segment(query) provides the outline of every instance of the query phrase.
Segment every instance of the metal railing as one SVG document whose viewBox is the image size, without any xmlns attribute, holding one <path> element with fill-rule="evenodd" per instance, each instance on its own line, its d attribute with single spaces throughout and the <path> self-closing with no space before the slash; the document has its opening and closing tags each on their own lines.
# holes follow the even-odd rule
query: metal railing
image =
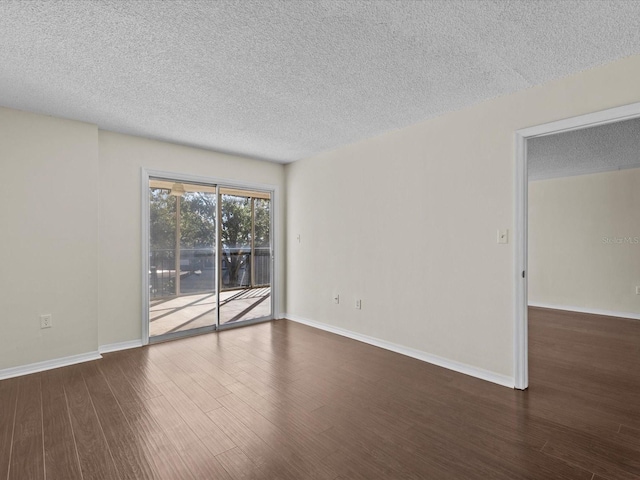
<svg viewBox="0 0 640 480">
<path fill-rule="evenodd" d="M 271 272 L 271 253 L 269 247 L 254 247 L 254 253 L 253 266 L 254 270 L 253 279 L 251 269 L 252 265 L 251 258 L 251 251 L 247 249 L 223 249 L 222 268 L 222 282 L 221 289 L 223 290 L 246 287 L 266 286 L 270 284 Z"/>
<path fill-rule="evenodd" d="M 180 281 L 176 282 L 176 254 L 175 249 L 150 249 L 150 299 L 156 299 L 184 294 L 215 292 L 215 253 L 213 248 L 193 248 L 191 249 L 180 249 L 180 256 L 179 269 Z M 222 248 L 221 290 L 226 290 L 240 288 L 249 288 L 269 285 L 271 277 L 271 253 L 269 247 L 255 247 L 253 263 L 251 259 L 251 250 L 239 248 L 232 249 Z M 176 283 L 180 285 L 180 292 L 176 292 Z M 252 264 L 254 269 L 253 278 L 251 270 Z"/>
</svg>

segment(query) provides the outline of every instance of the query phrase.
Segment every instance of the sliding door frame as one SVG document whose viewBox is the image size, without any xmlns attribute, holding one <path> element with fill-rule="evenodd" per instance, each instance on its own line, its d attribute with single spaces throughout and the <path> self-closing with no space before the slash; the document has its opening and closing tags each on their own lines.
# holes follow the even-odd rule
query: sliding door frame
<svg viewBox="0 0 640 480">
<path fill-rule="evenodd" d="M 255 323 L 265 322 L 274 319 L 280 310 L 279 299 L 279 292 L 276 283 L 281 277 L 281 261 L 276 262 L 275 254 L 278 244 L 281 218 L 278 213 L 279 205 L 279 187 L 274 185 L 248 182 L 159 170 L 141 167 L 141 280 L 142 290 L 141 294 L 142 306 L 141 312 L 142 324 L 141 332 L 143 345 L 149 344 L 149 304 L 150 300 L 149 285 L 149 275 L 150 267 L 149 260 L 150 220 L 149 180 L 155 178 L 181 182 L 216 186 L 216 206 L 217 210 L 216 225 L 216 271 L 219 272 L 220 256 L 220 228 L 219 224 L 220 202 L 220 188 L 236 188 L 240 190 L 252 190 L 265 192 L 270 194 L 270 218 L 271 270 L 270 274 L 271 302 L 271 314 L 266 317 L 239 322 L 231 325 L 220 325 L 219 298 L 221 280 L 216 272 L 215 286 L 217 299 L 216 324 L 211 327 L 204 327 L 183 332 L 177 332 L 161 338 L 163 340 L 230 328 L 244 326 Z"/>
<path fill-rule="evenodd" d="M 514 388 L 522 390 L 529 387 L 528 375 L 528 179 L 527 156 L 527 140 L 534 138 L 578 130 L 608 124 L 640 117 L 640 102 L 613 108 L 517 130 L 515 134 L 515 169 L 516 173 L 515 184 L 515 284 L 514 349 Z"/>
</svg>

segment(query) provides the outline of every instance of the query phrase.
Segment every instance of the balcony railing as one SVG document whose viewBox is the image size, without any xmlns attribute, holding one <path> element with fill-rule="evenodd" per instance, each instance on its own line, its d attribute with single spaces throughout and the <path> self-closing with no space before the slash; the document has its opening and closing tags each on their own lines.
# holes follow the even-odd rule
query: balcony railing
<svg viewBox="0 0 640 480">
<path fill-rule="evenodd" d="M 155 299 L 187 294 L 215 292 L 215 253 L 213 248 L 194 248 L 192 249 L 180 249 L 180 257 L 179 268 L 176 268 L 176 253 L 174 249 L 151 249 L 150 254 L 150 298 Z M 226 248 L 222 250 L 221 281 L 221 290 L 258 287 L 270 285 L 271 271 L 271 256 L 269 247 L 255 247 L 253 263 L 250 250 L 241 248 L 231 249 Z M 179 281 L 176 281 L 176 270 L 179 270 Z M 179 293 L 176 292 L 176 287 L 179 283 Z"/>
</svg>

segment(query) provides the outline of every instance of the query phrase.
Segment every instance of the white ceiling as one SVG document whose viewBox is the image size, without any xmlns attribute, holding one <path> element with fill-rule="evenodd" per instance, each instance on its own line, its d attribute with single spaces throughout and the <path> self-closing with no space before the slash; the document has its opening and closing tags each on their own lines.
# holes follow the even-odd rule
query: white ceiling
<svg viewBox="0 0 640 480">
<path fill-rule="evenodd" d="M 640 1 L 545 0 L 464 1 L 260 0 L 216 1 L 139 1 L 107 0 L 15 1 L 0 1 L 0 105 L 95 123 L 99 128 L 282 162 L 290 162 L 410 124 L 496 96 L 516 91 L 629 55 L 640 53 Z"/>
<path fill-rule="evenodd" d="M 563 133 L 530 139 L 527 143 L 528 176 L 530 181 L 571 176 L 640 167 L 640 118 Z"/>
</svg>

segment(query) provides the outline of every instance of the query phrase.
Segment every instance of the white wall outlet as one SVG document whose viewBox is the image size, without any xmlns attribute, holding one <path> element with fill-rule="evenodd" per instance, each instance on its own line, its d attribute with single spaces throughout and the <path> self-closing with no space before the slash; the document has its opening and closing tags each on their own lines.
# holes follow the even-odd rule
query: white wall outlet
<svg viewBox="0 0 640 480">
<path fill-rule="evenodd" d="M 53 326 L 52 323 L 52 315 L 50 314 L 42 314 L 44 315 L 40 315 L 40 319 L 41 329 L 50 328 Z"/>
<path fill-rule="evenodd" d="M 640 295 L 640 286 L 636 286 L 636 295 Z"/>
<path fill-rule="evenodd" d="M 500 244 L 508 244 L 509 238 L 509 233 L 508 229 L 499 229 L 497 235 L 497 243 Z"/>
<path fill-rule="evenodd" d="M 335 304 L 339 304 L 340 302 L 340 298 L 339 294 L 334 294 L 333 299 L 333 300 Z"/>
<path fill-rule="evenodd" d="M 360 299 L 356 299 L 355 302 L 355 309 L 356 309 L 360 310 L 362 307 L 362 301 Z"/>
<path fill-rule="evenodd" d="M 301 243 L 301 235 L 299 234 L 297 234 L 297 239 L 298 243 Z"/>
</svg>

